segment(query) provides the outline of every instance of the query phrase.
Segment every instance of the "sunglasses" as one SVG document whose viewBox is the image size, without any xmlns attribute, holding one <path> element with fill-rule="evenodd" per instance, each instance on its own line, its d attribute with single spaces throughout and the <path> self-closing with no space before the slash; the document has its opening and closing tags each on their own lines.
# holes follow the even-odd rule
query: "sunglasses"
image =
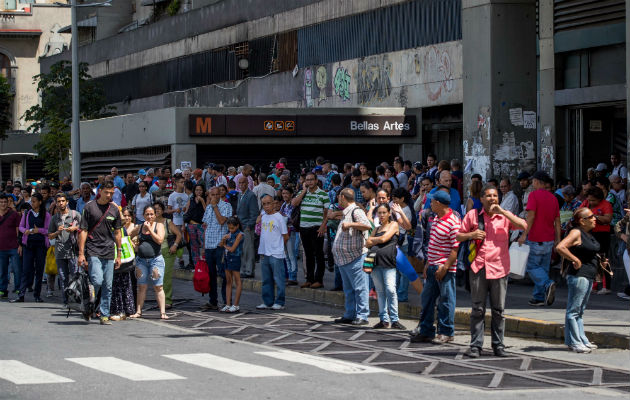
<svg viewBox="0 0 630 400">
<path fill-rule="evenodd" d="M 591 216 L 582 217 L 582 219 L 586 220 L 589 219 L 597 217 L 593 214 L 589 215 Z"/>
</svg>

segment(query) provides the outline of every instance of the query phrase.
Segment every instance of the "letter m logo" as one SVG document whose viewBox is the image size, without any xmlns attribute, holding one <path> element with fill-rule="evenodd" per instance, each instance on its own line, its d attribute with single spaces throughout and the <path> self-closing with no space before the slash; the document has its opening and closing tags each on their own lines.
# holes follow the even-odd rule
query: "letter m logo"
<svg viewBox="0 0 630 400">
<path fill-rule="evenodd" d="M 195 132 L 197 134 L 211 134 L 212 132 L 212 118 L 210 117 L 196 117 Z"/>
</svg>

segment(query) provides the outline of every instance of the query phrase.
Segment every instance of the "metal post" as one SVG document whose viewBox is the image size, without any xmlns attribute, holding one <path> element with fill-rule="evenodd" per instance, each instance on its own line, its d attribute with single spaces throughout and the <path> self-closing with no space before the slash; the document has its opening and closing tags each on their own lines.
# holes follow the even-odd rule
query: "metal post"
<svg viewBox="0 0 630 400">
<path fill-rule="evenodd" d="M 72 0 L 71 7 L 71 44 L 72 66 L 72 118 L 71 129 L 72 175 L 72 180 L 74 188 L 79 188 L 81 181 L 81 166 L 80 143 L 80 139 L 79 118 L 80 114 L 79 91 L 79 75 L 78 52 L 78 40 L 77 13 L 77 0 Z"/>
</svg>

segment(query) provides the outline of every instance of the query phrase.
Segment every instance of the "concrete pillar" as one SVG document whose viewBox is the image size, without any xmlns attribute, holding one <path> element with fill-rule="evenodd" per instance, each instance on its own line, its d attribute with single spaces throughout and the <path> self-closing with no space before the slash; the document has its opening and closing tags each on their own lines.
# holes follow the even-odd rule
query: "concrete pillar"
<svg viewBox="0 0 630 400">
<path fill-rule="evenodd" d="M 523 170 L 532 171 L 536 169 L 537 118 L 536 83 L 536 17 L 535 0 L 462 0 L 464 87 L 463 115 L 464 123 L 463 143 L 465 174 L 468 183 L 471 174 L 478 173 L 486 180 L 492 177 L 509 177 L 514 181 L 518 173 Z"/>
<path fill-rule="evenodd" d="M 555 108 L 554 90 L 555 92 L 554 37 L 553 21 L 554 9 L 554 0 L 539 0 L 539 72 L 540 76 L 538 104 L 539 108 L 539 159 L 538 165 L 555 179 L 556 171 L 555 159 L 556 149 Z"/>
<path fill-rule="evenodd" d="M 196 167 L 197 153 L 195 144 L 171 144 L 171 171 L 175 171 L 175 169 L 181 168 L 181 162 L 190 162 L 193 169 Z"/>
</svg>

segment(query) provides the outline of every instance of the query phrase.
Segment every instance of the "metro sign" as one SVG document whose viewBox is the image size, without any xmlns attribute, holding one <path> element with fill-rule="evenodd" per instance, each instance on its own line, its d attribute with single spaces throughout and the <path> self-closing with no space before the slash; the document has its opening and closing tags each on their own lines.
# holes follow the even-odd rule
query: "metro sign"
<svg viewBox="0 0 630 400">
<path fill-rule="evenodd" d="M 198 135 L 212 134 L 212 117 L 199 117 L 199 116 L 195 118 L 196 122 L 195 123 L 195 133 Z"/>
</svg>

